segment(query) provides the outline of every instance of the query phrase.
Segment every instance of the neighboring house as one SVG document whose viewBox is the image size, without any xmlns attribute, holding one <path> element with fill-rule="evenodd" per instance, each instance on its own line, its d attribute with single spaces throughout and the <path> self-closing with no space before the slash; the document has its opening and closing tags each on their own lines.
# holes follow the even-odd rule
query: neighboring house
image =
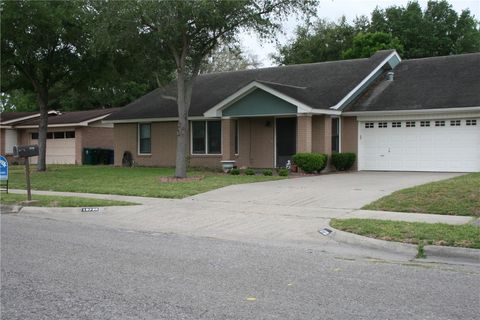
<svg viewBox="0 0 480 320">
<path fill-rule="evenodd" d="M 221 160 L 235 160 L 238 167 L 282 167 L 297 152 L 355 152 L 358 156 L 357 169 L 362 170 L 424 171 L 480 171 L 480 53 L 409 60 L 402 61 L 395 50 L 383 50 L 369 58 L 200 75 L 194 84 L 190 113 L 190 166 L 219 167 Z M 137 165 L 152 166 L 173 166 L 175 162 L 177 121 L 176 88 L 174 84 L 155 90 L 105 118 L 104 123 L 114 124 L 115 165 L 121 165 L 123 152 L 130 151 Z"/>
<path fill-rule="evenodd" d="M 82 156 L 84 148 L 98 148 L 113 149 L 113 125 L 102 123 L 102 119 L 118 109 L 104 109 L 67 112 L 49 111 L 46 162 L 49 164 L 82 164 Z M 0 147 L 0 153 L 7 156 L 11 162 L 12 160 L 13 145 L 38 144 L 38 126 L 40 115 L 38 112 L 5 112 L 0 114 L 0 128 L 1 132 Z M 34 157 L 30 160 L 34 165 L 37 161 L 37 157 Z"/>
</svg>

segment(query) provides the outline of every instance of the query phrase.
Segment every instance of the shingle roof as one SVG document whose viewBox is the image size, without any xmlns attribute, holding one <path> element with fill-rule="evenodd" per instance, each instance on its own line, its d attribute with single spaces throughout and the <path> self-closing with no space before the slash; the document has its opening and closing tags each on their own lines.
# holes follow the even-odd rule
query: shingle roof
<svg viewBox="0 0 480 320">
<path fill-rule="evenodd" d="M 394 70 L 394 81 L 388 81 L 383 77 L 361 97 L 345 110 L 350 111 L 370 111 L 403 110 L 436 109 L 480 106 L 480 53 L 467 54 L 407 60 L 403 60 Z"/>
<path fill-rule="evenodd" d="M 64 112 L 59 115 L 49 117 L 48 122 L 49 125 L 62 124 L 75 124 L 79 123 L 100 117 L 114 112 L 119 110 L 121 108 L 112 108 L 108 109 L 100 109 L 92 110 L 78 111 Z M 39 121 L 39 118 L 29 119 L 15 124 L 19 126 L 38 125 Z"/>
<path fill-rule="evenodd" d="M 386 50 L 378 52 L 370 58 L 285 66 L 241 71 L 206 74 L 198 76 L 193 87 L 190 116 L 202 116 L 204 112 L 253 81 L 258 81 L 276 90 L 295 98 L 311 107 L 319 109 L 327 109 L 337 103 L 346 95 L 376 67 L 391 54 L 394 50 Z M 178 115 L 176 102 L 168 97 L 176 97 L 176 91 L 175 82 L 165 87 L 157 89 L 138 99 L 106 118 L 106 120 L 117 120 L 140 119 L 174 117 Z"/>
<path fill-rule="evenodd" d="M 1 123 L 14 120 L 19 119 L 37 114 L 39 112 L 4 112 L 0 113 L 0 123 Z"/>
</svg>

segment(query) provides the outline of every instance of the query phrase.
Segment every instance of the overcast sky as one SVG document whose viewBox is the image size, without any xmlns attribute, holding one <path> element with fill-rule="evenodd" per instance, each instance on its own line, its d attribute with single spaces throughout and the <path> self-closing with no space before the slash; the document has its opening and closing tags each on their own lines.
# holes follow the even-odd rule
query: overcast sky
<svg viewBox="0 0 480 320">
<path fill-rule="evenodd" d="M 318 17 L 334 21 L 338 20 L 344 14 L 350 23 L 357 16 L 365 15 L 369 16 L 375 7 L 386 8 L 393 5 L 404 6 L 410 1 L 407 0 L 320 0 L 318 8 Z M 240 36 L 241 44 L 246 54 L 250 53 L 257 56 L 265 68 L 274 64 L 269 57 L 271 53 L 275 53 L 276 44 L 263 41 L 263 43 L 254 35 L 246 33 Z M 469 9 L 476 18 L 480 19 L 480 0 L 451 0 L 449 1 L 458 13 L 465 9 Z M 284 34 L 277 34 L 276 39 L 279 43 L 284 44 L 293 38 L 295 29 L 297 25 L 302 24 L 302 22 L 297 20 L 295 16 L 284 22 Z M 420 5 L 425 9 L 428 0 L 418 0 Z"/>
</svg>

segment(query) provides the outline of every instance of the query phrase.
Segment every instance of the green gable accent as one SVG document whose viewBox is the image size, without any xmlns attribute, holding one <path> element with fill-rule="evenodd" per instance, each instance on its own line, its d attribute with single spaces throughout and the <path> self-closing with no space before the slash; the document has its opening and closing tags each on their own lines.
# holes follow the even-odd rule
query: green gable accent
<svg viewBox="0 0 480 320">
<path fill-rule="evenodd" d="M 231 105 L 222 111 L 222 116 L 250 116 L 273 115 L 296 114 L 298 110 L 296 106 L 277 97 L 260 89 L 256 89 Z"/>
</svg>

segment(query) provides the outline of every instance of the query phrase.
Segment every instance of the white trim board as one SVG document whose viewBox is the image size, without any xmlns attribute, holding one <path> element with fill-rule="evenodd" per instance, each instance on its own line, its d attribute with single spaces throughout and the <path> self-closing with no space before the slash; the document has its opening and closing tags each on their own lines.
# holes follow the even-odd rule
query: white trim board
<svg viewBox="0 0 480 320">
<path fill-rule="evenodd" d="M 368 75 L 353 89 L 335 105 L 330 108 L 330 109 L 337 110 L 341 108 L 345 103 L 349 99 L 368 82 L 385 64 L 389 62 L 389 61 L 392 57 L 396 57 L 401 63 L 401 58 L 396 51 L 394 51 L 389 55 Z"/>
<path fill-rule="evenodd" d="M 410 120 L 418 119 L 416 120 L 426 119 L 424 120 L 441 119 L 466 118 L 476 118 L 480 117 L 480 107 L 473 107 L 471 108 L 451 108 L 446 110 L 440 109 L 418 110 L 413 110 L 408 112 L 404 111 L 392 111 L 388 112 L 384 111 L 380 112 L 366 112 L 344 113 L 344 116 L 356 116 L 358 121 L 378 121 L 401 120 Z"/>
</svg>

